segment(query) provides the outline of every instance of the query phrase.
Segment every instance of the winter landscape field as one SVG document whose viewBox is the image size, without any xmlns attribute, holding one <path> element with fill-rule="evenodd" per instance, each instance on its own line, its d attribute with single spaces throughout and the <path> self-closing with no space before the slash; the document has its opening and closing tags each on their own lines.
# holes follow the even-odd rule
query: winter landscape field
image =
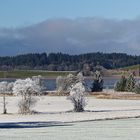
<svg viewBox="0 0 140 140">
<path fill-rule="evenodd" d="M 33 108 L 36 113 L 31 115 L 22 115 L 18 114 L 18 109 L 17 104 L 19 97 L 6 97 L 7 105 L 7 110 L 8 114 L 4 115 L 0 115 L 0 139 L 4 140 L 13 139 L 11 140 L 18 139 L 30 139 L 34 138 L 36 140 L 39 138 L 52 140 L 57 139 L 59 140 L 67 138 L 69 140 L 73 138 L 76 140 L 82 139 L 85 140 L 95 139 L 102 140 L 110 139 L 121 140 L 122 138 L 127 139 L 133 140 L 134 138 L 137 140 L 139 137 L 140 123 L 140 119 L 136 117 L 140 117 L 140 100 L 116 100 L 96 99 L 93 97 L 87 97 L 88 103 L 86 107 L 84 112 L 78 113 L 72 111 L 73 107 L 70 101 L 66 100 L 65 96 L 61 97 L 57 96 L 42 96 L 38 97 L 35 97 L 39 99 L 37 105 Z M 0 108 L 1 113 L 3 108 Z M 2 98 L 0 98 L 0 99 L 2 103 Z M 130 138 L 131 132 L 132 134 Z"/>
<path fill-rule="evenodd" d="M 140 140 L 140 5 L 140 0 L 21 0 L 0 0 L 0 140 Z"/>
</svg>

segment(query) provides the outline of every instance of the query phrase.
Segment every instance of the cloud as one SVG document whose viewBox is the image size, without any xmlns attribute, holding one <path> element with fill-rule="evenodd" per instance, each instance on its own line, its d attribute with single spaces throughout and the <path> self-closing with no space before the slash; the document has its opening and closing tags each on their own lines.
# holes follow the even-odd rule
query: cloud
<svg viewBox="0 0 140 140">
<path fill-rule="evenodd" d="M 126 20 L 109 19 L 93 17 L 94 18 L 88 18 L 66 19 L 50 19 L 40 23 L 31 26 L 20 28 L 16 28 L 12 29 L 4 28 L 0 29 L 0 56 L 10 55 L 14 55 L 26 53 L 47 52 L 47 53 L 54 52 L 60 52 L 72 54 L 77 54 L 91 52 L 97 52 L 97 51 L 109 53 L 112 52 L 119 52 L 131 54 L 135 54 L 140 55 L 140 19 Z"/>
</svg>

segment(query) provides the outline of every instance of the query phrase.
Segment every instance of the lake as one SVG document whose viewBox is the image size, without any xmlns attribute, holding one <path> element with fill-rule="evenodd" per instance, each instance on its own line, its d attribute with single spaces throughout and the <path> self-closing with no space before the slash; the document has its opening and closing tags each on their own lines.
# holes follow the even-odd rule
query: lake
<svg viewBox="0 0 140 140">
<path fill-rule="evenodd" d="M 108 88 L 109 89 L 113 89 L 114 85 L 119 78 L 111 78 L 105 77 L 104 80 L 104 89 Z M 55 90 L 56 88 L 56 79 L 45 79 L 44 82 L 47 88 L 47 90 Z M 85 79 L 85 85 L 90 89 L 91 86 L 93 81 L 92 79 Z"/>
<path fill-rule="evenodd" d="M 114 88 L 114 84 L 119 80 L 119 78 L 109 77 L 105 77 L 103 78 L 104 80 L 104 89 L 113 89 Z M 46 88 L 46 90 L 51 91 L 55 90 L 56 88 L 56 79 L 44 79 L 43 82 Z M 85 79 L 85 83 L 88 88 L 89 91 L 92 84 L 93 80 L 91 79 Z M 16 80 L 14 79 L 6 79 L 6 81 L 12 82 Z M 2 78 L 0 81 L 3 81 Z M 140 80 L 138 79 L 137 79 L 135 80 Z"/>
<path fill-rule="evenodd" d="M 97 121 L 86 122 L 72 123 L 67 123 L 62 125 L 50 126 L 52 125 L 45 127 L 38 127 L 34 128 L 28 127 L 29 125 L 22 128 L 20 128 L 0 129 L 0 139 L 3 140 L 51 140 L 139 140 L 140 138 L 140 120 L 139 118 L 135 119 L 125 119 L 117 120 Z"/>
</svg>

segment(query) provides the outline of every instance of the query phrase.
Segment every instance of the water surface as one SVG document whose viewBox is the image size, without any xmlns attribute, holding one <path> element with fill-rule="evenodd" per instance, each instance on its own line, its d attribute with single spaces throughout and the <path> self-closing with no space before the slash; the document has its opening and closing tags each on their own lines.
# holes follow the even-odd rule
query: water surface
<svg viewBox="0 0 140 140">
<path fill-rule="evenodd" d="M 119 79 L 120 78 L 112 77 L 105 77 L 103 78 L 104 82 L 103 88 L 106 89 L 113 89 L 115 84 Z M 45 87 L 45 90 L 51 91 L 56 90 L 56 79 L 43 79 L 42 81 Z M 90 92 L 92 85 L 93 81 L 94 80 L 89 78 L 85 79 L 85 83 L 87 90 L 89 90 Z M 0 81 L 6 81 L 13 82 L 17 79 L 4 79 L 6 80 L 2 79 Z M 140 80 L 138 77 L 136 80 L 136 81 Z"/>
<path fill-rule="evenodd" d="M 53 91 L 51 90 L 56 90 L 56 79 L 44 79 L 42 80 L 46 90 Z M 111 78 L 105 77 L 104 80 L 104 89 L 108 88 L 109 89 L 113 89 L 114 85 L 118 79 L 119 78 Z M 88 90 L 90 90 L 91 87 L 93 82 L 93 79 L 85 79 L 85 85 L 86 85 Z M 17 79 L 1 79 L 0 81 L 4 81 L 13 82 Z"/>
</svg>

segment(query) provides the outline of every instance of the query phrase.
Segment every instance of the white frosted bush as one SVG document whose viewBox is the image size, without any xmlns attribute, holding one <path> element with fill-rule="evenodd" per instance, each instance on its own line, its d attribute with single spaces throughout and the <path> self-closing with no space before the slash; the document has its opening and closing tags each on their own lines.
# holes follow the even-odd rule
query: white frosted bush
<svg viewBox="0 0 140 140">
<path fill-rule="evenodd" d="M 77 75 L 77 78 L 78 82 L 84 83 L 84 77 L 82 73 L 83 72 L 79 72 Z"/>
<path fill-rule="evenodd" d="M 66 84 L 65 86 L 65 78 L 61 77 L 63 76 L 58 76 L 56 79 L 56 88 L 59 94 L 63 92 L 64 92 L 65 88 Z"/>
<path fill-rule="evenodd" d="M 71 88 L 77 83 L 79 82 L 84 83 L 84 78 L 82 73 L 81 72 L 76 75 L 70 74 L 68 74 L 65 78 L 61 76 L 58 76 L 56 80 L 56 88 L 59 93 L 65 93 L 66 91 L 66 93 L 70 92 Z"/>
<path fill-rule="evenodd" d="M 42 76 L 40 75 L 36 76 L 32 76 L 32 80 L 36 82 L 36 84 L 40 86 L 41 90 L 42 91 L 47 89 L 46 85 L 44 85 L 44 83 L 42 79 Z"/>
<path fill-rule="evenodd" d="M 39 85 L 33 80 L 29 78 L 28 78 L 24 80 L 19 79 L 14 83 L 13 88 L 13 92 L 15 95 L 19 95 L 21 96 L 21 100 L 20 100 L 18 105 L 19 107 L 19 111 L 22 115 L 23 114 L 31 113 L 31 107 L 33 107 L 35 105 L 36 101 L 33 97 L 32 95 L 40 94 L 41 89 Z"/>
<path fill-rule="evenodd" d="M 71 89 L 70 92 L 70 96 L 67 98 L 73 103 L 74 107 L 74 111 L 76 112 L 80 112 L 84 111 L 84 108 L 86 104 L 85 94 L 86 96 L 86 94 L 84 85 L 80 82 L 76 83 Z"/>
</svg>

